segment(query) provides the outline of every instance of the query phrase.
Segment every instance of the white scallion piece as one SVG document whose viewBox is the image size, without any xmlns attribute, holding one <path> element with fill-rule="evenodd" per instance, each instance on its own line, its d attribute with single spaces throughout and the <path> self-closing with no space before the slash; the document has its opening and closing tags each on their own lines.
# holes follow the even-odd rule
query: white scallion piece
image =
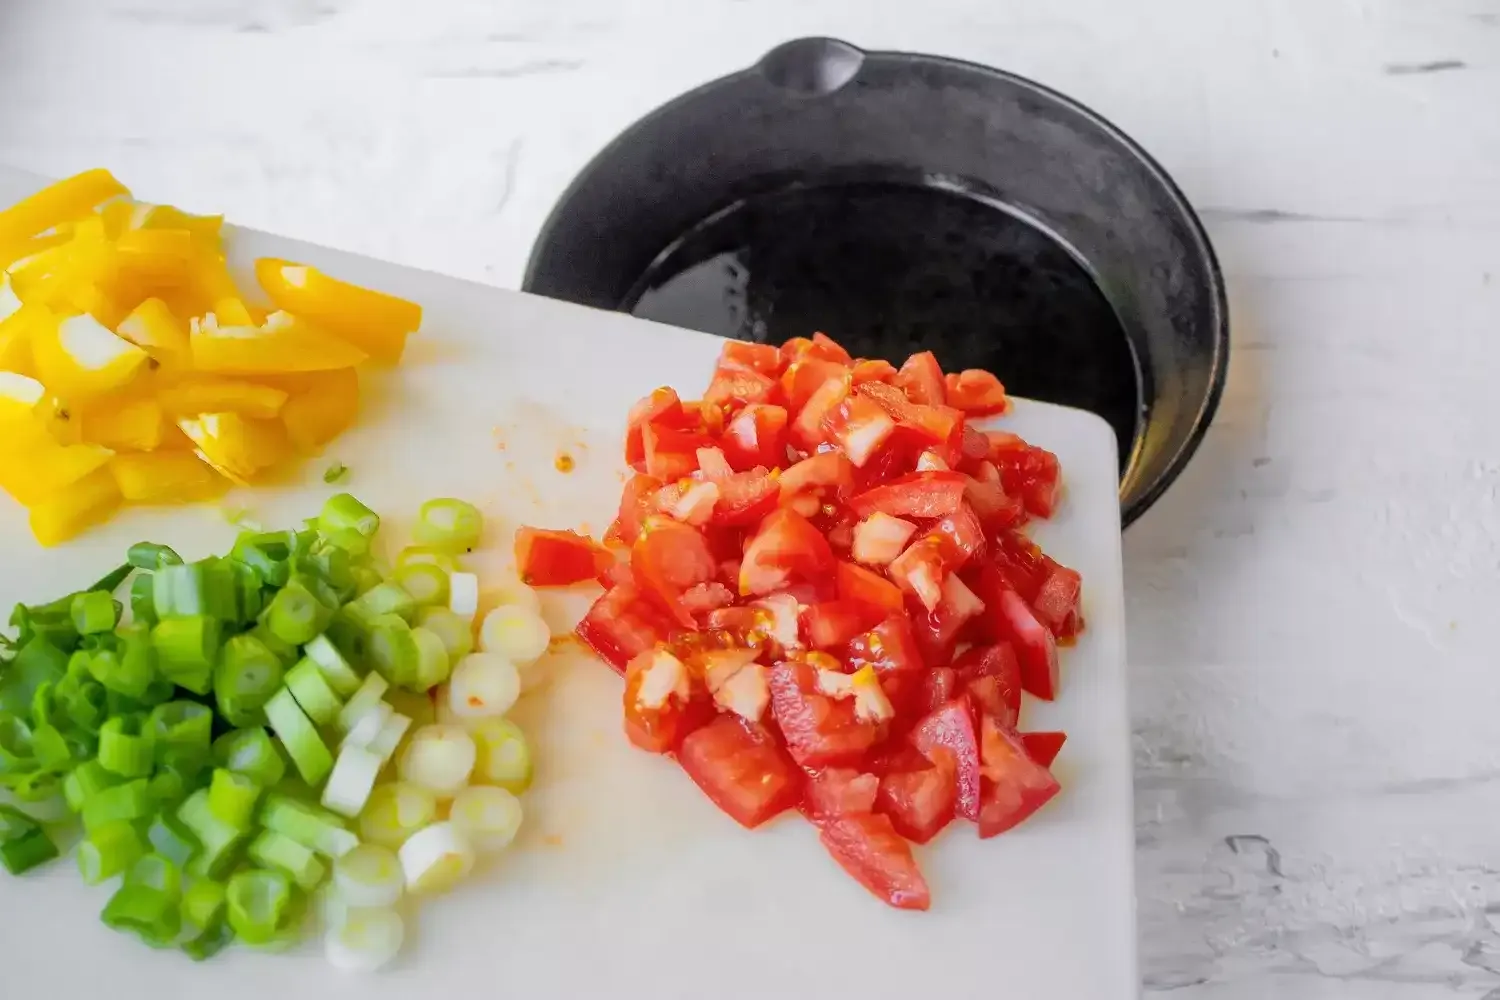
<svg viewBox="0 0 1500 1000">
<path fill-rule="evenodd" d="M 322 806 L 341 815 L 352 818 L 358 816 L 365 806 L 386 758 L 361 746 L 346 745 L 340 750 L 321 797 Z"/>
<path fill-rule="evenodd" d="M 329 929 L 325 936 L 325 957 L 330 964 L 341 971 L 354 972 L 374 972 L 390 962 L 400 950 L 404 940 L 404 925 L 399 913 L 390 909 L 351 909 L 339 924 Z"/>
<path fill-rule="evenodd" d="M 304 646 L 303 653 L 318 666 L 325 679 L 341 698 L 348 698 L 356 693 L 360 685 L 359 676 L 339 651 L 325 635 L 320 634 Z"/>
<path fill-rule="evenodd" d="M 419 626 L 411 630 L 411 636 L 418 653 L 415 686 L 418 691 L 427 691 L 447 680 L 452 668 L 452 663 L 445 643 L 439 635 L 425 628 Z"/>
<path fill-rule="evenodd" d="M 446 607 L 431 607 L 421 609 L 418 613 L 417 626 L 426 629 L 439 637 L 445 646 L 451 662 L 455 663 L 474 649 L 472 621 L 459 616 Z"/>
<path fill-rule="evenodd" d="M 367 675 L 359 688 L 348 700 L 340 711 L 337 721 L 337 728 L 340 733 L 347 734 L 370 707 L 380 702 L 389 687 L 389 683 L 378 673 L 373 671 Z"/>
<path fill-rule="evenodd" d="M 533 769 L 530 748 L 523 731 L 513 721 L 502 718 L 487 718 L 471 723 L 469 728 L 478 752 L 473 777 L 474 781 L 498 786 L 516 794 L 524 792 L 532 783 Z"/>
<path fill-rule="evenodd" d="M 490 581 L 487 589 L 496 599 L 496 606 L 513 606 L 523 608 L 540 615 L 542 606 L 541 597 L 535 589 L 527 585 L 514 575 L 510 574 L 497 583 Z"/>
<path fill-rule="evenodd" d="M 396 903 L 403 892 L 404 876 L 399 860 L 394 850 L 375 844 L 362 844 L 335 862 L 333 873 L 334 885 L 340 898 L 351 908 L 388 907 Z"/>
<path fill-rule="evenodd" d="M 450 812 L 449 821 L 478 852 L 497 852 L 509 846 L 519 830 L 523 817 L 522 802 L 512 793 L 499 787 L 476 785 L 462 790 L 454 799 Z"/>
<path fill-rule="evenodd" d="M 369 745 L 367 749 L 383 761 L 388 761 L 395 753 L 414 722 L 410 717 L 400 713 L 394 713 L 387 720 L 377 736 Z"/>
<path fill-rule="evenodd" d="M 451 822 L 438 822 L 430 825 L 412 835 L 401 847 L 399 855 L 407 890 L 413 894 L 440 893 L 453 886 L 472 870 L 475 860 L 474 849 Z"/>
<path fill-rule="evenodd" d="M 521 692 L 521 679 L 515 666 L 502 656 L 494 653 L 475 653 L 465 657 L 454 669 L 447 688 L 450 712 L 459 719 L 470 719 L 504 715 L 514 704 Z"/>
<path fill-rule="evenodd" d="M 479 580 L 476 574 L 462 572 L 450 573 L 449 609 L 467 621 L 472 622 L 479 606 Z"/>
<path fill-rule="evenodd" d="M 368 748 L 378 737 L 384 727 L 395 714 L 391 706 L 383 701 L 377 701 L 372 705 L 357 719 L 349 730 L 341 744 L 341 749 L 351 747 Z"/>
<path fill-rule="evenodd" d="M 537 686 L 543 675 L 541 671 L 528 669 L 536 665 L 547 651 L 552 636 L 550 629 L 540 615 L 523 607 L 502 605 L 489 612 L 482 622 L 480 633 L 480 646 L 485 651 L 499 654 L 512 662 L 521 673 L 523 690 L 530 690 Z"/>
<path fill-rule="evenodd" d="M 437 799 L 431 791 L 409 783 L 399 781 L 377 785 L 359 819 L 359 836 L 364 841 L 396 850 L 413 834 L 434 821 L 437 813 Z"/>
<path fill-rule="evenodd" d="M 434 724 L 415 731 L 398 761 L 398 773 L 403 780 L 427 789 L 441 798 L 450 798 L 465 786 L 474 768 L 477 756 L 476 744 L 469 733 L 457 725 Z"/>
</svg>

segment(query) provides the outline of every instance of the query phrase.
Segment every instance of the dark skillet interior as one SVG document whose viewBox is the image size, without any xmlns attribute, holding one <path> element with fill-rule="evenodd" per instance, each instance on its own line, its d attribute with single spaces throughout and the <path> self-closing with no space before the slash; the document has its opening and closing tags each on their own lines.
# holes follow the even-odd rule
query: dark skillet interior
<svg viewBox="0 0 1500 1000">
<path fill-rule="evenodd" d="M 1205 234 L 1174 186 L 1146 155 L 1093 113 L 1027 81 L 971 64 L 899 53 L 865 53 L 832 39 L 804 39 L 775 49 L 758 66 L 695 90 L 634 125 L 586 167 L 547 222 L 528 267 L 526 290 L 726 336 L 774 343 L 822 329 L 858 355 L 900 362 L 914 350 L 933 349 L 946 370 L 976 367 L 996 371 L 1012 393 L 1090 409 L 1111 423 L 1119 441 L 1125 523 L 1142 513 L 1187 461 L 1213 414 L 1228 359 L 1222 281 Z"/>
</svg>

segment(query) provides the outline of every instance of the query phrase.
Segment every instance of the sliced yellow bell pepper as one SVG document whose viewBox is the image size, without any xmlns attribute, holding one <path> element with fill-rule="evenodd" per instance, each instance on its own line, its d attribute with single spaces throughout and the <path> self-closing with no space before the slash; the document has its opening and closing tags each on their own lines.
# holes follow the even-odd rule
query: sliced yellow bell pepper
<svg viewBox="0 0 1500 1000">
<path fill-rule="evenodd" d="M 196 419 L 178 419 L 178 426 L 195 444 L 200 457 L 223 475 L 238 483 L 246 484 L 261 472 L 289 457 L 292 451 L 285 429 L 277 422 L 250 419 L 235 413 L 200 414 Z"/>
<path fill-rule="evenodd" d="M 155 504 L 196 502 L 211 499 L 223 494 L 231 484 L 192 451 L 159 451 L 140 454 L 117 454 L 110 461 L 109 468 L 124 499 L 129 502 Z"/>
<path fill-rule="evenodd" d="M 378 361 L 394 364 L 400 360 L 407 335 L 420 327 L 423 310 L 417 303 L 335 279 L 310 266 L 269 258 L 262 258 L 254 262 L 257 280 L 275 305 L 351 343 Z"/>
<path fill-rule="evenodd" d="M 188 330 L 164 301 L 158 298 L 149 298 L 139 303 L 131 313 L 117 325 L 116 330 L 120 336 L 143 349 L 166 367 L 173 368 L 187 367 L 191 360 Z"/>
<path fill-rule="evenodd" d="M 108 519 L 120 505 L 122 499 L 114 477 L 108 468 L 99 468 L 75 482 L 68 488 L 30 507 L 29 520 L 32 533 L 42 546 L 52 546 L 73 537 L 89 527 Z"/>
<path fill-rule="evenodd" d="M 78 401 L 106 394 L 128 385 L 145 367 L 148 357 L 144 350 L 106 328 L 91 316 L 84 314 L 40 323 L 33 328 L 31 336 L 32 356 L 38 378 L 49 390 L 68 401 Z"/>
<path fill-rule="evenodd" d="M 110 198 L 128 194 L 127 189 L 106 170 L 94 169 L 76 175 L 41 190 L 0 212 L 0 246 L 7 246 L 44 232 L 60 224 L 84 217 Z"/>
<path fill-rule="evenodd" d="M 36 409 L 46 394 L 45 387 L 35 379 L 19 373 L 0 371 L 0 457 L 7 453 L 18 439 L 14 429 L 17 424 L 27 424 L 36 420 Z"/>
<path fill-rule="evenodd" d="M 219 247 L 223 215 L 204 216 L 187 213 L 168 205 L 138 205 L 131 221 L 132 227 L 144 230 L 161 229 L 178 229 L 190 231 L 203 247 L 217 251 Z"/>
<path fill-rule="evenodd" d="M 365 352 L 283 312 L 273 313 L 261 326 L 221 326 L 213 313 L 192 322 L 190 334 L 193 366 L 199 370 L 229 374 L 252 374 L 327 370 L 351 367 L 365 360 Z"/>
<path fill-rule="evenodd" d="M 115 281 L 145 287 L 176 287 L 189 281 L 193 275 L 191 267 L 195 253 L 195 242 L 192 233 L 184 229 L 126 230 L 113 245 Z"/>
<path fill-rule="evenodd" d="M 47 251 L 65 245 L 71 238 L 71 233 L 53 233 L 18 242 L 5 247 L 0 247 L 0 264 L 6 271 L 19 270 L 28 265 L 32 259 Z"/>
<path fill-rule="evenodd" d="M 38 310 L 23 304 L 16 296 L 10 286 L 8 276 L 0 275 L 0 371 L 14 372 L 26 375 L 33 374 L 30 344 L 30 327 L 38 317 Z"/>
<path fill-rule="evenodd" d="M 151 451 L 161 447 L 168 431 L 175 429 L 169 420 L 161 402 L 150 398 L 110 400 L 106 405 L 90 406 L 76 422 L 81 425 L 80 434 L 82 442 L 98 444 L 116 450 Z"/>
<path fill-rule="evenodd" d="M 71 490 L 76 482 L 104 465 L 113 454 L 109 449 L 89 444 L 65 445 L 57 443 L 42 427 L 40 438 L 34 437 L 29 429 L 21 431 L 28 439 L 26 443 L 0 454 L 0 488 L 24 505 L 30 507 L 48 500 L 55 494 Z"/>
<path fill-rule="evenodd" d="M 7 275 L 14 292 L 23 302 L 30 301 L 35 290 L 45 286 L 47 279 L 66 265 L 70 258 L 70 242 L 65 240 L 50 245 L 40 246 L 32 252 L 19 257 L 7 267 Z"/>
<path fill-rule="evenodd" d="M 257 419 L 276 419 L 289 396 L 286 391 L 268 385 L 242 380 L 202 376 L 186 378 L 161 390 L 157 396 L 165 410 L 175 417 L 220 412 L 230 412 Z"/>
<path fill-rule="evenodd" d="M 112 330 L 126 317 L 129 311 L 111 291 L 93 281 L 78 281 L 59 290 L 58 299 L 60 307 L 69 311 L 74 310 L 92 317 L 103 327 Z"/>
<path fill-rule="evenodd" d="M 281 409 L 280 417 L 292 442 L 302 452 L 313 452 L 350 427 L 357 416 L 359 408 L 359 378 L 354 367 L 321 372 L 311 372 L 288 376 L 266 376 L 267 380 L 280 385 L 292 393 Z"/>
<path fill-rule="evenodd" d="M 59 444 L 66 445 L 85 444 L 82 431 L 82 416 L 76 408 L 49 392 L 35 408 L 35 415 L 52 439 Z"/>
</svg>

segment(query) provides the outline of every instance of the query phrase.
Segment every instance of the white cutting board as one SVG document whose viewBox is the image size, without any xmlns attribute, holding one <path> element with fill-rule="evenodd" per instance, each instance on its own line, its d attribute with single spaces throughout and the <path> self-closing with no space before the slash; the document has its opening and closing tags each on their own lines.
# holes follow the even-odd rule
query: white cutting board
<svg viewBox="0 0 1500 1000">
<path fill-rule="evenodd" d="M 981 843 L 968 823 L 956 822 L 919 854 L 934 900 L 928 914 L 894 912 L 872 898 L 825 855 L 811 826 L 791 816 L 749 833 L 718 812 L 671 762 L 631 749 L 620 731 L 620 679 L 576 647 L 555 657 L 555 682 L 516 708 L 536 744 L 537 778 L 515 848 L 449 896 L 425 902 L 408 926 L 408 947 L 396 964 L 372 978 L 333 972 L 312 943 L 290 954 L 270 955 L 235 948 L 202 965 L 109 931 L 97 917 L 111 890 L 83 886 L 70 857 L 20 879 L 0 874 L 0 997 L 257 1000 L 302 997 L 688 998 L 969 996 L 1122 1000 L 1136 996 L 1131 760 L 1126 704 L 1121 553 L 1114 436 L 1103 421 L 1080 411 L 1020 400 L 1004 426 L 1059 454 L 1068 488 L 1062 508 L 1035 532 L 1049 554 L 1083 573 L 1086 629 L 1076 647 L 1062 651 L 1062 691 L 1055 705 L 1026 698 L 1025 729 L 1066 729 L 1069 739 L 1056 765 L 1063 793 L 1021 829 Z M 421 500 L 451 494 L 480 504 L 487 517 L 486 548 L 471 561 L 482 576 L 509 566 L 512 531 L 520 523 L 601 531 L 613 516 L 623 476 L 619 443 L 628 406 L 658 384 L 674 384 L 689 398 L 705 387 L 721 342 L 708 336 L 361 258 L 252 231 L 234 230 L 226 237 L 237 266 L 264 255 L 299 260 L 422 303 L 427 320 L 400 369 L 367 378 L 361 421 L 284 487 L 235 491 L 224 504 L 248 508 L 268 528 L 295 524 L 337 489 L 349 489 L 384 515 L 393 552 Z M 0 495 L 0 607 L 52 598 L 100 577 L 139 539 L 170 543 L 189 559 L 228 548 L 235 533 L 216 508 L 133 509 L 70 544 L 44 552 L 31 540 L 22 510 Z M 597 589 L 544 597 L 555 632 L 572 627 Z M 35 179 L 0 170 L 0 205 L 33 191 Z M 351 468 L 346 485 L 328 487 L 321 473 L 335 459 Z M 578 463 L 568 475 L 553 468 L 563 450 Z"/>
</svg>

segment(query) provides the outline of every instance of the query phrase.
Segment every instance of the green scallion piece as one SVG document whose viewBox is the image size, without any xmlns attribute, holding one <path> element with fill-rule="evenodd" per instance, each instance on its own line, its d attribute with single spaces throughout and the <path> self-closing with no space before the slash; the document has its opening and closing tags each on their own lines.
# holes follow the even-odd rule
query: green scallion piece
<svg viewBox="0 0 1500 1000">
<path fill-rule="evenodd" d="M 100 728 L 98 760 L 107 770 L 126 778 L 136 778 L 148 776 L 154 763 L 154 741 L 152 735 L 145 727 L 145 719 L 138 715 L 126 715 L 107 719 Z"/>
<path fill-rule="evenodd" d="M 0 776 L 29 772 L 35 769 L 35 760 L 32 728 L 26 720 L 18 715 L 7 712 L 0 714 Z"/>
<path fill-rule="evenodd" d="M 107 770 L 96 759 L 84 762 L 71 770 L 63 781 L 63 792 L 69 808 L 75 813 L 81 813 L 87 802 L 100 792 L 121 783 L 121 778 Z"/>
<path fill-rule="evenodd" d="M 285 675 L 285 684 L 306 716 L 316 725 L 326 725 L 335 719 L 344 704 L 328 682 L 315 662 L 305 657 Z"/>
<path fill-rule="evenodd" d="M 323 479 L 326 484 L 335 484 L 347 478 L 349 473 L 348 467 L 343 462 L 335 462 L 326 468 L 323 474 Z"/>
<path fill-rule="evenodd" d="M 212 956 L 233 940 L 233 933 L 225 921 L 226 889 L 222 883 L 205 879 L 197 879 L 183 894 L 180 906 L 183 938 L 182 950 L 196 960 L 202 960 Z"/>
<path fill-rule="evenodd" d="M 420 545 L 456 553 L 466 551 L 478 544 L 482 532 L 483 516 L 475 506 L 464 501 L 450 498 L 440 498 L 427 501 L 420 508 L 417 522 L 413 530 L 414 540 Z"/>
<path fill-rule="evenodd" d="M 18 875 L 59 856 L 58 849 L 39 824 L 33 819 L 12 806 L 0 805 L 0 863 L 13 875 Z"/>
<path fill-rule="evenodd" d="M 113 930 L 134 934 L 151 947 L 162 948 L 175 944 L 180 928 L 180 912 L 177 898 L 174 894 L 143 884 L 136 884 L 127 880 L 113 894 L 101 914 L 101 921 Z"/>
<path fill-rule="evenodd" d="M 87 588 L 88 591 L 100 591 L 112 594 L 115 589 L 133 572 L 134 567 L 127 562 L 118 567 Z"/>
<path fill-rule="evenodd" d="M 217 954 L 234 941 L 234 934 L 226 920 L 221 919 L 195 935 L 184 940 L 180 946 L 182 951 L 195 961 L 203 961 Z"/>
<path fill-rule="evenodd" d="M 231 637 L 225 642 L 214 670 L 213 690 L 219 711 L 231 724 L 242 727 L 257 725 L 263 720 L 263 709 L 267 701 L 281 688 L 284 672 L 282 661 L 262 640 L 249 633 Z"/>
<path fill-rule="evenodd" d="M 367 540 L 374 537 L 380 526 L 380 519 L 378 515 L 350 494 L 340 493 L 329 498 L 320 513 L 317 525 L 319 531 L 330 537 L 351 531 Z"/>
<path fill-rule="evenodd" d="M 294 664 L 299 657 L 297 647 L 287 644 L 273 633 L 263 619 L 254 627 L 244 634 L 249 635 L 260 641 L 265 647 L 273 653 L 284 668 Z"/>
<path fill-rule="evenodd" d="M 209 789 L 199 789 L 190 795 L 178 808 L 177 818 L 196 838 L 202 846 L 187 864 L 189 873 L 199 877 L 222 878 L 229 873 L 238 862 L 246 838 L 243 831 L 219 819 L 213 812 L 209 803 Z"/>
<path fill-rule="evenodd" d="M 90 830 L 78 847 L 78 865 L 85 882 L 95 885 L 124 872 L 146 853 L 146 845 L 135 825 L 127 820 L 117 820 Z"/>
<path fill-rule="evenodd" d="M 32 748 L 37 767 L 44 771 L 52 771 L 65 768 L 73 758 L 73 748 L 60 730 L 50 724 L 44 724 L 36 727 L 33 732 Z"/>
<path fill-rule="evenodd" d="M 157 667 L 163 677 L 197 694 L 207 694 L 212 686 L 213 672 L 220 645 L 220 622 L 216 619 L 200 613 L 193 616 L 164 617 L 152 630 L 152 643 L 156 651 Z"/>
<path fill-rule="evenodd" d="M 413 598 L 395 581 L 385 581 L 362 594 L 351 602 L 349 607 L 354 608 L 371 618 L 386 614 L 396 614 L 408 622 L 414 619 L 417 609 L 417 605 Z"/>
<path fill-rule="evenodd" d="M 267 796 L 260 819 L 264 828 L 281 834 L 327 857 L 338 858 L 359 844 L 357 836 L 348 830 L 341 819 L 330 812 L 280 793 L 272 793 Z"/>
<path fill-rule="evenodd" d="M 221 622 L 237 623 L 245 620 L 240 605 L 240 584 L 232 563 L 214 556 L 200 560 L 205 608 L 204 614 Z"/>
<path fill-rule="evenodd" d="M 374 619 L 369 635 L 367 650 L 370 666 L 395 686 L 415 687 L 418 678 L 420 653 L 410 627 L 404 619 L 394 614 L 383 614 Z"/>
<path fill-rule="evenodd" d="M 285 776 L 286 766 L 271 737 L 260 727 L 233 730 L 214 740 L 213 755 L 218 766 L 245 776 L 264 788 L 276 785 Z"/>
<path fill-rule="evenodd" d="M 409 631 L 418 655 L 414 682 L 409 686 L 416 690 L 425 692 L 448 680 L 452 666 L 445 642 L 439 635 L 425 628 L 417 627 Z"/>
<path fill-rule="evenodd" d="M 241 940 L 253 946 L 271 943 L 283 928 L 293 907 L 293 890 L 291 880 L 283 872 L 271 870 L 248 870 L 237 873 L 229 880 L 226 891 L 227 922 Z"/>
<path fill-rule="evenodd" d="M 302 645 L 322 633 L 332 616 L 334 609 L 326 604 L 299 577 L 293 577 L 275 596 L 266 610 L 266 625 L 281 640 L 291 645 Z"/>
<path fill-rule="evenodd" d="M 360 686 L 360 677 L 326 635 L 319 635 L 304 646 L 305 660 L 311 660 L 322 673 L 329 685 L 342 699 L 351 696 Z"/>
<path fill-rule="evenodd" d="M 435 565 L 419 563 L 400 568 L 396 571 L 395 582 L 409 594 L 418 607 L 435 606 L 446 606 L 449 598 L 449 573 Z"/>
<path fill-rule="evenodd" d="M 153 626 L 158 621 L 154 600 L 154 574 L 150 572 L 141 572 L 132 580 L 129 597 L 133 620 L 137 623 Z"/>
<path fill-rule="evenodd" d="M 72 598 L 71 615 L 75 630 L 81 635 L 104 633 L 113 630 L 117 622 L 117 614 L 116 603 L 109 593 L 101 591 L 92 591 L 77 594 Z"/>
<path fill-rule="evenodd" d="M 147 839 L 154 852 L 171 861 L 180 868 L 185 867 L 201 845 L 195 834 L 172 813 L 162 811 L 154 817 L 147 831 Z"/>
<path fill-rule="evenodd" d="M 349 662 L 363 666 L 367 666 L 369 635 L 375 616 L 363 610 L 352 602 L 345 605 L 335 613 L 325 634 L 337 649 Z"/>
<path fill-rule="evenodd" d="M 96 681 L 74 677 L 70 675 L 59 682 L 54 694 L 59 711 L 72 725 L 87 732 L 96 733 L 106 716 L 107 704 L 106 689 Z"/>
<path fill-rule="evenodd" d="M 162 566 L 154 572 L 153 600 L 155 613 L 158 619 L 163 620 L 207 615 L 209 611 L 204 575 L 204 565 L 199 563 Z"/>
<path fill-rule="evenodd" d="M 144 570 L 155 570 L 165 566 L 180 565 L 184 562 L 172 547 L 150 542 L 140 542 L 131 546 L 127 551 L 127 559 L 130 566 Z"/>
<path fill-rule="evenodd" d="M 90 831 L 121 822 L 135 821 L 148 816 L 154 811 L 155 803 L 150 793 L 149 779 L 140 778 L 111 786 L 97 789 L 85 799 L 81 813 L 85 829 Z"/>
<path fill-rule="evenodd" d="M 265 601 L 265 594 L 260 574 L 249 566 L 236 560 L 231 560 L 228 564 L 233 574 L 236 586 L 239 621 L 243 623 L 255 620 L 264 611 Z"/>
<path fill-rule="evenodd" d="M 77 639 L 69 620 L 66 629 L 70 639 L 65 649 L 52 643 L 45 635 L 38 635 L 26 640 L 16 640 L 22 644 L 0 675 L 0 712 L 22 713 L 28 710 L 38 687 L 48 681 L 56 682 L 66 675 L 71 650 Z"/>
<path fill-rule="evenodd" d="M 459 570 L 459 562 L 451 551 L 428 546 L 409 546 L 402 549 L 397 555 L 396 564 L 397 571 L 418 565 L 426 565 L 435 567 L 449 573 Z"/>
<path fill-rule="evenodd" d="M 299 773 L 308 784 L 316 787 L 326 778 L 333 765 L 333 757 L 289 690 L 282 688 L 265 704 L 264 710 L 271 729 L 275 732 L 286 749 Z"/>
<path fill-rule="evenodd" d="M 209 787 L 209 809 L 218 820 L 243 832 L 248 831 L 262 791 L 261 785 L 245 775 L 223 768 L 216 768 Z"/>
<path fill-rule="evenodd" d="M 158 760 L 165 760 L 167 753 L 174 753 L 180 761 L 184 754 L 206 761 L 210 750 L 212 736 L 213 712 L 208 706 L 193 701 L 175 700 L 153 707 L 147 718 L 146 731 L 153 737 L 158 754 Z"/>
<path fill-rule="evenodd" d="M 248 850 L 248 857 L 261 867 L 285 872 L 303 890 L 310 891 L 323 881 L 328 872 L 326 865 L 319 859 L 312 849 L 283 834 L 265 829 L 251 844 Z"/>
<path fill-rule="evenodd" d="M 354 595 L 361 596 L 384 581 L 384 577 L 376 567 L 365 564 L 357 564 L 352 567 L 353 589 Z"/>
<path fill-rule="evenodd" d="M 137 860 L 126 873 L 124 881 L 126 885 L 138 885 L 162 891 L 175 900 L 180 897 L 182 888 L 182 867 L 166 856 L 155 853 L 147 853 Z"/>
</svg>

